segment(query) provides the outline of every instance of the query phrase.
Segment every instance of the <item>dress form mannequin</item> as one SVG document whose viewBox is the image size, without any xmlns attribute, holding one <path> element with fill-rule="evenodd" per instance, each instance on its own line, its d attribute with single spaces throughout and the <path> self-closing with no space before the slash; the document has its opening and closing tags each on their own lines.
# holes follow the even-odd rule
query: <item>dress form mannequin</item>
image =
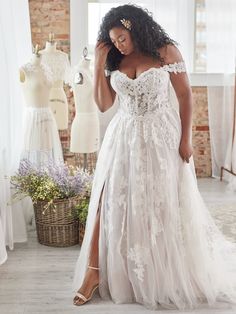
<svg viewBox="0 0 236 314">
<path fill-rule="evenodd" d="M 74 96 L 76 113 L 75 117 L 72 123 L 71 132 L 71 136 L 70 151 L 77 153 L 92 153 L 98 151 L 100 142 L 99 137 L 99 120 L 97 108 L 94 101 L 93 96 L 93 84 L 92 75 L 90 69 L 90 59 L 86 59 L 87 51 L 88 50 L 84 50 L 84 55 L 78 65 L 75 66 L 72 72 L 70 84 L 72 88 Z"/>
<path fill-rule="evenodd" d="M 55 119 L 53 114 L 49 106 L 49 97 L 52 84 L 52 74 L 49 68 L 41 62 L 43 57 L 38 52 L 38 47 L 36 47 L 36 51 L 32 56 L 31 61 L 20 68 L 20 78 L 22 89 L 26 104 L 26 108 L 24 124 L 25 128 L 24 133 L 24 145 L 22 154 L 22 158 L 26 158 L 38 167 L 44 164 L 48 164 L 49 159 L 56 163 L 63 161 L 62 150 Z"/>
<path fill-rule="evenodd" d="M 42 58 L 42 62 L 49 66 L 52 72 L 53 78 L 53 84 L 52 88 L 50 92 L 50 106 L 55 116 L 56 122 L 57 122 L 57 126 L 59 130 L 63 130 L 68 128 L 68 103 L 67 98 L 65 92 L 63 88 L 63 81 L 67 82 L 68 75 L 70 68 L 69 60 L 67 54 L 55 48 L 57 44 L 54 40 L 54 35 L 50 33 L 49 37 L 49 41 L 47 41 L 45 49 L 41 50 Z"/>
</svg>

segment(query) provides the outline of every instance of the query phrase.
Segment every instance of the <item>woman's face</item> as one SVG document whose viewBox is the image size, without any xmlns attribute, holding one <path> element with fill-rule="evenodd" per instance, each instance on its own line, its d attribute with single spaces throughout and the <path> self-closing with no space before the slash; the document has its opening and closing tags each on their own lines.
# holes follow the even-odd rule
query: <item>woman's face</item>
<svg viewBox="0 0 236 314">
<path fill-rule="evenodd" d="M 112 42 L 119 51 L 124 55 L 128 55 L 134 51 L 134 45 L 131 38 L 130 32 L 122 27 L 114 27 L 109 31 L 109 35 Z"/>
</svg>

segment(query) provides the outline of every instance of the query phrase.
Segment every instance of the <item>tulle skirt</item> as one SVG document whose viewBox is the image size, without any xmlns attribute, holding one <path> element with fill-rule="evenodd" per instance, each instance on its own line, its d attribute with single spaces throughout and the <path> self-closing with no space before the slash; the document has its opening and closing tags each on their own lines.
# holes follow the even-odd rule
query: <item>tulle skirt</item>
<svg viewBox="0 0 236 314">
<path fill-rule="evenodd" d="M 144 118 L 130 116 L 119 110 L 108 126 L 98 158 L 94 179 L 84 239 L 76 266 L 74 280 L 74 289 L 77 290 L 82 284 L 88 261 L 91 240 L 101 191 L 104 185 L 101 206 L 99 246 L 99 259 L 100 275 L 99 292 L 103 299 L 111 298 L 115 303 L 140 303 L 151 309 L 165 308 L 172 309 L 194 309 L 204 302 L 208 306 L 214 306 L 217 301 L 236 302 L 236 244 L 227 241 L 217 227 L 203 201 L 198 189 L 192 159 L 189 165 L 183 162 L 178 151 L 181 134 L 181 125 L 178 112 L 172 108 L 167 108 Z"/>
<path fill-rule="evenodd" d="M 63 161 L 63 157 L 61 144 L 56 124 L 55 119 L 51 110 L 49 107 L 27 107 L 26 109 L 24 123 L 24 144 L 23 151 L 21 155 L 22 160 L 24 158 L 28 160 L 37 166 L 46 165 L 50 159 L 53 162 L 58 163 Z"/>
</svg>

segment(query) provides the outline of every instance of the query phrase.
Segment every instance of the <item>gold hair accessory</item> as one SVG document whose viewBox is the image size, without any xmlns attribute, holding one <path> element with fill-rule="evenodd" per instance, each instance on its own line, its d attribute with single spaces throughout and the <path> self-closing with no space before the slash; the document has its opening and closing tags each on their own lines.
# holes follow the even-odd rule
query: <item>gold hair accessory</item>
<svg viewBox="0 0 236 314">
<path fill-rule="evenodd" d="M 123 25 L 124 27 L 131 31 L 131 28 L 132 24 L 130 20 L 127 20 L 123 18 L 123 19 L 120 20 L 120 21 Z"/>
</svg>

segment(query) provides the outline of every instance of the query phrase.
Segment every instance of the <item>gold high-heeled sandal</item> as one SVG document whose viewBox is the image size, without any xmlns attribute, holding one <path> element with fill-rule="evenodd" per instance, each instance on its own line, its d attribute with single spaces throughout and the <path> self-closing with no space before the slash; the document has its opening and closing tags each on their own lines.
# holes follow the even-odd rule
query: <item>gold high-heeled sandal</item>
<svg viewBox="0 0 236 314">
<path fill-rule="evenodd" d="M 97 288 L 98 288 L 99 284 L 96 284 L 92 289 L 90 294 L 88 298 L 87 298 L 82 294 L 78 291 L 75 296 L 73 301 L 74 305 L 81 306 L 79 305 L 84 305 L 86 303 L 90 300 L 91 300 L 92 297 Z M 88 265 L 88 268 L 96 270 L 99 270 L 99 268 L 91 266 Z M 83 302 L 84 303 L 77 303 L 77 302 L 80 298 Z M 78 298 L 75 301 L 75 299 L 77 296 Z"/>
</svg>

